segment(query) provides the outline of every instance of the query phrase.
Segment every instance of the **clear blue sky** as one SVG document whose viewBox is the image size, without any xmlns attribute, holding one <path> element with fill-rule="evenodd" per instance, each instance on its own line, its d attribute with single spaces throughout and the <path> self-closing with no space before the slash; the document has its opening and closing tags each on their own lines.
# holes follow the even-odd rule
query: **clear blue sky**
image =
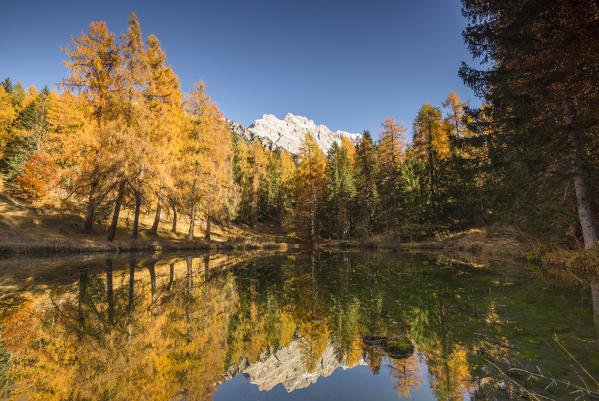
<svg viewBox="0 0 599 401">
<path fill-rule="evenodd" d="M 187 2 L 179 1 L 67 1 L 3 0 L 0 28 L 0 80 L 7 76 L 28 86 L 52 86 L 67 74 L 60 48 L 68 43 L 71 35 L 77 36 L 93 21 L 106 21 L 110 30 L 118 34 L 125 32 L 128 16 L 133 10 L 137 13 L 144 35 L 156 34 L 186 92 L 200 79 L 206 82 L 208 91 L 227 117 L 246 125 L 268 112 L 281 118 L 288 112 L 306 116 L 331 128 L 357 132 L 367 129 L 376 135 L 384 118 L 389 115 L 398 118 L 409 128 L 419 107 L 426 101 L 438 106 L 452 89 L 463 98 L 479 103 L 456 75 L 461 60 L 470 62 L 471 58 L 462 40 L 461 32 L 465 25 L 459 0 L 316 1 L 256 0 L 219 0 Z"/>
</svg>

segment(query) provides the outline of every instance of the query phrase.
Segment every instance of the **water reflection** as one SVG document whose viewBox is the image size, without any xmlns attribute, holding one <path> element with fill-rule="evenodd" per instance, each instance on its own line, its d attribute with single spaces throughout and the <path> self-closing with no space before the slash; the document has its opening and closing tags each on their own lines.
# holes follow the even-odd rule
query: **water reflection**
<svg viewBox="0 0 599 401">
<path fill-rule="evenodd" d="M 525 396 L 522 386 L 567 400 L 572 388 L 544 387 L 547 383 L 508 371 L 513 366 L 531 371 L 540 366 L 545 375 L 575 382 L 581 374 L 550 339 L 557 332 L 572 353 L 578 356 L 590 372 L 599 373 L 599 360 L 596 351 L 591 290 L 546 283 L 519 273 L 462 264 L 444 258 L 394 254 L 331 254 L 301 253 L 257 258 L 209 254 L 184 257 L 88 260 L 36 270 L 24 265 L 22 274 L 11 274 L 10 268 L 2 271 L 0 283 L 6 291 L 1 304 L 0 386 L 3 398 L 53 400 L 161 400 L 230 399 L 293 395 L 298 399 L 316 398 L 316 390 L 337 399 L 396 399 L 407 398 L 449 400 L 504 398 Z"/>
</svg>

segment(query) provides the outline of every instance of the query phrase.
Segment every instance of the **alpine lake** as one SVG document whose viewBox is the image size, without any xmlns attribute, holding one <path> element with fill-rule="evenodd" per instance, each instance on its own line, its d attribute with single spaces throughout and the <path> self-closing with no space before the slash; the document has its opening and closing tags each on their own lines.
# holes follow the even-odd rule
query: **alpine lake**
<svg viewBox="0 0 599 401">
<path fill-rule="evenodd" d="M 562 279 L 529 267 L 497 262 L 481 264 L 463 262 L 442 254 L 371 251 L 332 252 L 296 249 L 285 252 L 211 253 L 3 259 L 0 263 L 0 400 L 484 400 L 525 399 L 586 400 L 599 398 L 599 346 L 598 342 L 599 290 L 588 283 Z"/>
</svg>

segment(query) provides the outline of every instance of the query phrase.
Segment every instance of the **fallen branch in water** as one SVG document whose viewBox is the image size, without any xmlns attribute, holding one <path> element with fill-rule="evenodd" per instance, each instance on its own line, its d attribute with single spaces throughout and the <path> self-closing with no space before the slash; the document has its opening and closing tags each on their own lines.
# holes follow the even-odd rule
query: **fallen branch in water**
<svg viewBox="0 0 599 401">
<path fill-rule="evenodd" d="M 599 389 L 599 383 L 584 367 L 566 348 L 562 345 L 557 336 L 558 335 L 554 333 L 553 338 L 554 340 L 566 353 L 581 369 L 595 384 Z"/>
<path fill-rule="evenodd" d="M 570 393 L 578 400 L 584 397 L 595 399 L 599 399 L 599 383 L 577 359 L 567 349 L 559 340 L 555 333 L 552 338 L 559 346 L 576 364 L 584 373 L 584 374 L 589 377 L 598 389 L 592 390 L 581 376 L 577 372 L 576 374 L 583 385 L 573 383 L 569 381 L 558 379 L 544 374 L 537 365 L 538 373 L 529 371 L 521 368 L 511 367 L 505 370 L 500 367 L 495 363 L 485 358 L 487 362 L 498 370 L 503 377 L 519 389 L 531 399 L 537 401 L 541 401 L 541 399 L 550 400 L 554 399 L 537 393 L 528 389 L 522 384 L 515 380 L 510 374 L 517 374 L 520 376 L 526 376 L 530 379 L 540 382 L 548 382 L 544 389 L 546 391 L 552 387 L 563 386 L 564 389 L 571 389 Z M 507 364 L 511 363 L 506 359 Z"/>
</svg>

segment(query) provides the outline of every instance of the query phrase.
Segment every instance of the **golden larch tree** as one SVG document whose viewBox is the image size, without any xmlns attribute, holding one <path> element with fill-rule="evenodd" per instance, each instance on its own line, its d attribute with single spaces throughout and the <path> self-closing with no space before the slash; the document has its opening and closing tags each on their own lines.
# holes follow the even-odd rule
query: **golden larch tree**
<svg viewBox="0 0 599 401">
<path fill-rule="evenodd" d="M 307 132 L 302 143 L 298 156 L 300 161 L 297 168 L 295 180 L 297 200 L 295 213 L 299 228 L 306 230 L 307 238 L 311 240 L 317 240 L 319 229 L 319 215 L 322 205 L 325 186 L 325 177 L 326 157 L 310 132 Z"/>
<path fill-rule="evenodd" d="M 62 81 L 62 87 L 71 90 L 87 99 L 91 107 L 95 123 L 91 129 L 81 133 L 90 136 L 80 143 L 81 147 L 78 151 L 84 156 L 80 169 L 81 173 L 78 178 L 75 188 L 76 192 L 87 192 L 87 206 L 83 232 L 92 232 L 98 191 L 106 176 L 113 166 L 107 165 L 105 156 L 112 150 L 106 145 L 110 140 L 111 130 L 106 129 L 107 122 L 117 113 L 120 78 L 118 72 L 120 57 L 119 47 L 115 42 L 114 34 L 108 31 L 105 22 L 91 22 L 88 33 L 83 33 L 80 37 L 71 39 L 71 43 L 63 50 L 69 58 L 65 63 L 70 72 L 67 78 Z"/>
<path fill-rule="evenodd" d="M 397 194 L 399 189 L 400 175 L 400 167 L 404 157 L 406 142 L 404 134 L 408 129 L 400 122 L 392 118 L 386 118 L 382 124 L 382 130 L 380 134 L 380 142 L 377 147 L 379 170 L 379 184 L 381 188 L 381 194 L 385 214 L 386 228 L 389 233 L 390 219 L 393 219 L 395 227 L 399 226 L 399 220 L 398 199 Z"/>
</svg>

